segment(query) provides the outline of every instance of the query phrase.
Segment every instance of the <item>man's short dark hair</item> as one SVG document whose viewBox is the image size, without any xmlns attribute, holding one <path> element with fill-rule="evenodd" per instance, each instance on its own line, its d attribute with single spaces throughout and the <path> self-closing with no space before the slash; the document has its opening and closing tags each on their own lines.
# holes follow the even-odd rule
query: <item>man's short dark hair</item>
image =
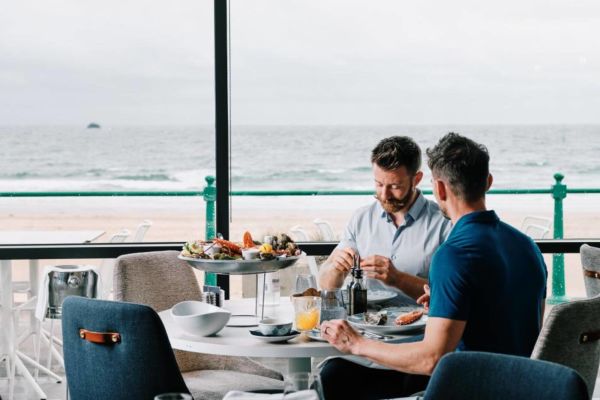
<svg viewBox="0 0 600 400">
<path fill-rule="evenodd" d="M 414 176 L 419 170 L 421 166 L 421 151 L 418 145 L 411 138 L 404 136 L 392 136 L 381 140 L 372 151 L 371 158 L 371 162 L 377 165 L 381 168 L 387 171 L 395 170 L 402 167 L 406 168 L 408 173 Z"/>
<path fill-rule="evenodd" d="M 485 146 L 477 143 L 470 139 L 455 133 L 448 133 L 432 148 L 427 148 L 428 164 L 434 177 L 444 179 L 449 185 L 453 193 L 460 198 L 468 202 L 474 202 L 484 197 L 487 187 L 487 181 L 489 174 L 489 153 Z"/>
</svg>

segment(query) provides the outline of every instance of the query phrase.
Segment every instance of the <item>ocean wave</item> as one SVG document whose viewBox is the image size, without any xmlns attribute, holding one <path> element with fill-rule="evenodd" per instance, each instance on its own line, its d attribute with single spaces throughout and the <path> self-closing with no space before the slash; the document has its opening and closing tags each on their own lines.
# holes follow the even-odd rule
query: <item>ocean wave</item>
<svg viewBox="0 0 600 400">
<path fill-rule="evenodd" d="M 169 181 L 175 182 L 179 180 L 176 179 L 167 174 L 155 174 L 151 173 L 149 174 L 145 174 L 125 175 L 117 176 L 113 179 L 120 180 L 145 181 L 156 181 L 160 182 Z"/>
</svg>

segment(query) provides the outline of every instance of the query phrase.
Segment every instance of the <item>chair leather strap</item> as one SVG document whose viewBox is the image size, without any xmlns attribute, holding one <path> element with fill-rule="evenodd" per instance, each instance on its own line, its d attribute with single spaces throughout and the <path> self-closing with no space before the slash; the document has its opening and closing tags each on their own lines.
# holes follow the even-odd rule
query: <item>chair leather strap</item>
<svg viewBox="0 0 600 400">
<path fill-rule="evenodd" d="M 95 332 L 91 331 L 81 328 L 79 331 L 80 338 L 88 341 L 93 343 L 102 344 L 115 344 L 121 342 L 121 337 L 120 333 L 110 332 Z"/>
<path fill-rule="evenodd" d="M 580 335 L 579 342 L 582 343 L 587 343 L 599 340 L 600 338 L 600 331 L 592 331 L 590 332 L 585 332 Z"/>
<path fill-rule="evenodd" d="M 588 270 L 584 268 L 583 270 L 585 276 L 597 279 L 600 279 L 600 272 Z"/>
</svg>

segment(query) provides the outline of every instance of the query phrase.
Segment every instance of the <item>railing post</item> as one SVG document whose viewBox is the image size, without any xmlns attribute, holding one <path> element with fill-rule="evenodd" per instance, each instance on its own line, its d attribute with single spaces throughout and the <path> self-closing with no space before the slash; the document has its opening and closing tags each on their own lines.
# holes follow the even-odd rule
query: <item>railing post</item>
<svg viewBox="0 0 600 400">
<path fill-rule="evenodd" d="M 215 207 L 216 196 L 215 177 L 213 176 L 206 176 L 205 180 L 207 184 L 203 191 L 203 198 L 206 204 L 205 227 L 205 240 L 210 240 L 216 237 L 215 218 L 216 218 Z M 212 273 L 205 273 L 205 285 L 216 285 L 216 274 Z"/>
<path fill-rule="evenodd" d="M 552 187 L 552 196 L 554 200 L 554 224 L 553 239 L 563 239 L 563 199 L 565 199 L 567 195 L 567 186 L 561 182 L 565 177 L 560 173 L 554 174 L 555 183 Z M 565 295 L 564 253 L 553 253 L 552 288 L 552 296 L 547 302 L 551 304 L 557 304 L 568 300 Z"/>
</svg>

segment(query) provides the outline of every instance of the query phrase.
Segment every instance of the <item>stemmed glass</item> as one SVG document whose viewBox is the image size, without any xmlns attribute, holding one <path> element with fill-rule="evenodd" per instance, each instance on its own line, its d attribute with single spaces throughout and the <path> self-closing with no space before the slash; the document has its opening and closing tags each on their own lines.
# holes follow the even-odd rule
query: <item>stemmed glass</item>
<svg viewBox="0 0 600 400">
<path fill-rule="evenodd" d="M 295 293 L 301 293 L 305 291 L 306 289 L 311 288 L 317 288 L 316 280 L 314 276 L 311 274 L 299 274 L 296 276 L 295 285 Z"/>
</svg>

